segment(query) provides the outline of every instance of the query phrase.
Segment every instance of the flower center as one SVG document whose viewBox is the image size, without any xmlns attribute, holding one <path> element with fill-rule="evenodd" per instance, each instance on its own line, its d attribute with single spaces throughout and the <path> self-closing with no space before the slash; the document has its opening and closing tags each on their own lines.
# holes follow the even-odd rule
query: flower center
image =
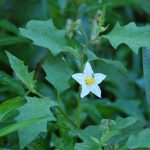
<svg viewBox="0 0 150 150">
<path fill-rule="evenodd" d="M 85 81 L 87 85 L 90 85 L 94 83 L 94 78 L 88 77 L 87 77 Z"/>
</svg>

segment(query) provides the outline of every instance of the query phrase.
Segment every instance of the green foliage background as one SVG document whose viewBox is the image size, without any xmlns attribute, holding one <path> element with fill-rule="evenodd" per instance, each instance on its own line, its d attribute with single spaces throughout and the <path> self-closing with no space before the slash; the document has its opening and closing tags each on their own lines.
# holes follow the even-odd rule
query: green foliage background
<svg viewBox="0 0 150 150">
<path fill-rule="evenodd" d="M 0 149 L 5 150 L 18 150 L 22 149 L 37 150 L 104 150 L 111 150 L 150 149 L 150 121 L 150 49 L 148 48 L 150 44 L 150 28 L 149 24 L 150 18 L 150 1 L 146 0 L 44 0 L 0 0 Z M 102 92 L 102 100 L 91 94 L 81 100 L 79 97 L 80 91 L 79 85 L 70 76 L 82 70 L 86 61 L 90 61 L 94 71 L 106 74 L 108 78 L 100 85 Z"/>
</svg>

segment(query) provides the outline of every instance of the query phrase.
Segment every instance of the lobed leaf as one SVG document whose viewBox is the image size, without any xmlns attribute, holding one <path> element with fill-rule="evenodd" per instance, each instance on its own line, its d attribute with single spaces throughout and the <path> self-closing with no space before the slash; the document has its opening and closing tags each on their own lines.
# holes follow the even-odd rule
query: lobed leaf
<svg viewBox="0 0 150 150">
<path fill-rule="evenodd" d="M 15 110 L 20 107 L 24 104 L 24 102 L 21 97 L 16 97 L 12 99 L 6 101 L 1 104 L 0 105 L 0 121 L 9 113 Z"/>
<path fill-rule="evenodd" d="M 17 122 L 20 122 L 34 119 L 41 118 L 45 118 L 38 121 L 33 124 L 29 126 L 31 127 L 26 127 L 22 129 L 19 129 L 18 133 L 19 137 L 19 139 L 20 147 L 23 148 L 36 138 L 42 132 L 47 132 L 47 122 L 50 121 L 55 121 L 55 118 L 50 110 L 50 107 L 56 106 L 56 103 L 48 98 L 47 97 L 43 98 L 30 97 L 26 97 L 27 103 L 23 106 L 18 109 L 20 113 L 19 114 L 16 118 Z"/>
<path fill-rule="evenodd" d="M 123 43 L 128 45 L 131 49 L 131 50 L 137 54 L 138 53 L 138 49 L 142 47 L 150 47 L 149 45 L 150 41 L 150 26 L 148 25 L 144 27 L 137 27 L 135 23 L 133 22 L 130 23 L 124 26 L 121 26 L 117 23 L 113 29 L 112 31 L 107 34 L 102 36 L 103 37 L 109 39 L 110 42 L 112 46 L 116 49 L 119 45 Z"/>
<path fill-rule="evenodd" d="M 35 82 L 37 82 L 33 80 L 34 72 L 29 73 L 28 71 L 28 67 L 24 65 L 24 63 L 16 57 L 11 54 L 8 52 L 6 52 L 7 55 L 12 68 L 16 74 L 19 79 L 26 85 L 28 89 L 32 91 L 33 89 L 34 91 Z"/>
<path fill-rule="evenodd" d="M 48 49 L 52 52 L 53 55 L 56 55 L 63 51 L 64 51 L 64 46 L 67 46 L 67 42 L 65 38 L 65 30 L 60 30 L 56 29 L 54 25 L 53 26 L 53 22 L 50 18 L 50 20 L 44 21 L 36 20 L 32 20 L 28 22 L 26 28 L 20 28 L 20 31 L 21 35 L 30 39 L 34 42 L 34 44 L 39 46 L 44 47 Z"/>
<path fill-rule="evenodd" d="M 47 118 L 49 116 L 45 116 L 41 117 L 33 119 L 22 121 L 21 121 L 17 123 L 12 124 L 5 127 L 0 130 L 0 137 L 4 136 L 13 132 L 18 131 L 16 130 L 21 130 L 23 128 L 28 127 L 33 124 Z"/>
<path fill-rule="evenodd" d="M 0 19 L 0 28 L 5 29 L 5 30 L 13 33 L 18 34 L 19 31 L 18 30 L 16 26 L 12 23 L 7 20 L 4 20 Z"/>
<path fill-rule="evenodd" d="M 6 36 L 0 36 L 0 46 L 4 46 L 13 45 L 20 43 L 25 43 L 28 41 L 26 39 L 18 36 L 4 35 Z"/>
<path fill-rule="evenodd" d="M 143 130 L 137 134 L 133 135 L 130 135 L 130 136 L 126 144 L 127 148 L 132 149 L 139 149 L 150 148 L 150 141 L 149 143 L 150 135 L 150 129 L 145 129 Z"/>
<path fill-rule="evenodd" d="M 73 73 L 72 71 L 64 60 L 63 60 L 61 56 L 54 57 L 51 55 L 45 62 L 43 66 L 43 68 L 46 73 L 46 78 L 54 87 L 57 91 L 58 94 L 60 94 L 65 91 L 65 90 L 69 88 L 69 86 L 68 82 L 70 78 Z"/>
<path fill-rule="evenodd" d="M 81 150 L 83 147 L 87 149 L 88 150 L 92 150 L 92 148 L 97 149 L 97 150 L 101 148 L 105 145 L 111 145 L 119 144 L 121 141 L 126 140 L 127 140 L 131 133 L 132 134 L 133 134 L 137 132 L 142 129 L 142 124 L 139 123 L 139 120 L 133 117 L 128 117 L 126 118 L 119 118 L 115 121 L 109 120 L 110 119 L 105 119 L 101 121 L 100 125 L 93 126 L 89 126 L 86 128 L 82 130 L 81 129 L 79 130 L 74 131 L 74 135 L 75 134 L 83 141 L 82 143 L 78 143 L 75 145 L 75 149 L 77 150 Z"/>
<path fill-rule="evenodd" d="M 0 71 L 0 84 L 2 84 L 2 85 L 7 87 L 8 89 L 9 90 L 16 93 L 16 94 L 23 95 L 25 91 L 24 90 L 22 86 L 21 86 L 17 80 L 15 80 L 10 76 L 4 72 L 2 71 Z"/>
</svg>

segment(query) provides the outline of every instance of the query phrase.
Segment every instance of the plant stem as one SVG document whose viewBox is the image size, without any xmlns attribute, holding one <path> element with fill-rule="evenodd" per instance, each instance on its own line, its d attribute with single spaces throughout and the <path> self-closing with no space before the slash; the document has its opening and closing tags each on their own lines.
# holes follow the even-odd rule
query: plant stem
<svg viewBox="0 0 150 150">
<path fill-rule="evenodd" d="M 64 118 L 70 122 L 74 127 L 78 128 L 78 127 L 66 114 L 60 107 L 58 107 L 58 111 L 62 114 L 63 114 Z"/>
<path fill-rule="evenodd" d="M 24 98 L 25 97 L 32 91 L 28 91 L 24 94 Z"/>
<path fill-rule="evenodd" d="M 80 30 L 85 39 L 85 45 L 82 51 L 81 60 L 80 59 L 81 64 L 81 68 L 80 70 L 82 73 L 84 66 L 85 61 L 86 49 L 88 48 L 89 44 L 90 43 L 86 34 L 82 26 L 81 25 Z M 77 123 L 79 129 L 81 125 L 81 100 L 80 95 L 78 95 L 78 101 L 77 99 L 78 102 L 78 106 L 77 117 L 78 125 Z M 79 86 L 79 93 L 81 93 L 81 89 Z"/>
<path fill-rule="evenodd" d="M 81 62 L 81 73 L 83 71 L 85 58 L 86 50 L 87 47 L 85 46 L 82 51 Z"/>
<path fill-rule="evenodd" d="M 113 149 L 111 145 L 110 143 L 108 146 L 110 150 L 114 150 Z"/>
<path fill-rule="evenodd" d="M 45 97 L 38 92 L 34 90 L 35 91 L 30 91 L 33 93 L 42 98 Z"/>
<path fill-rule="evenodd" d="M 84 30 L 82 26 L 81 25 L 80 30 L 85 39 L 85 46 L 83 48 L 81 58 L 81 71 L 82 73 L 83 69 L 85 58 L 87 48 L 90 46 L 90 42 L 87 36 L 85 31 Z"/>
<path fill-rule="evenodd" d="M 147 99 L 148 113 L 149 113 L 148 116 L 150 119 L 150 48 L 143 48 L 142 51 L 143 65 L 144 80 L 145 86 L 145 90 Z"/>
<path fill-rule="evenodd" d="M 79 129 L 81 125 L 81 100 L 80 95 L 78 95 L 78 112 L 77 117 L 78 123 L 77 124 Z M 79 88 L 79 94 L 81 92 L 80 87 Z"/>
<path fill-rule="evenodd" d="M 57 93 L 57 99 L 59 106 L 58 107 L 58 111 L 63 115 L 65 119 L 69 121 L 74 127 L 78 128 L 78 127 L 66 114 L 61 108 L 60 104 L 60 100 L 59 91 Z"/>
<path fill-rule="evenodd" d="M 87 36 L 85 31 L 84 30 L 82 26 L 80 26 L 80 30 L 85 39 L 86 43 L 84 44 L 88 47 L 90 43 L 90 42 Z"/>
</svg>

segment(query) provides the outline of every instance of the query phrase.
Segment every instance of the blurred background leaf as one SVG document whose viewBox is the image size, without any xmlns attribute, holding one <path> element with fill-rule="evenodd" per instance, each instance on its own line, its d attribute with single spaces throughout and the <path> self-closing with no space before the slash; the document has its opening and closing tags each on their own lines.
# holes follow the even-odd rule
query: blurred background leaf
<svg viewBox="0 0 150 150">
<path fill-rule="evenodd" d="M 72 37 L 68 38 L 65 30 L 69 28 L 71 23 L 75 23 L 79 18 L 81 21 L 81 26 L 85 31 L 87 38 L 91 43 L 88 48 L 84 61 L 88 60 L 91 62 L 94 72 L 101 72 L 107 75 L 106 80 L 100 85 L 102 92 L 102 99 L 100 100 L 91 94 L 81 102 L 81 130 L 77 135 L 72 135 L 70 131 L 76 131 L 72 125 L 71 122 L 67 121 L 66 117 L 56 109 L 52 108 L 53 113 L 58 122 L 48 122 L 46 133 L 41 133 L 28 144 L 25 149 L 33 150 L 36 149 L 54 149 L 63 150 L 83 149 L 92 149 L 91 144 L 100 149 L 99 145 L 97 146 L 101 136 L 96 140 L 95 133 L 99 136 L 99 125 L 102 120 L 108 118 L 115 121 L 116 125 L 108 132 L 104 134 L 103 139 L 107 139 L 106 143 L 117 149 L 144 148 L 145 137 L 150 136 L 142 129 L 150 127 L 149 118 L 149 108 L 147 104 L 144 88 L 144 82 L 141 56 L 141 48 L 137 56 L 132 52 L 129 47 L 125 46 L 123 40 L 119 43 L 116 51 L 105 38 L 98 40 L 101 35 L 108 36 L 113 30 L 117 22 L 123 27 L 131 22 L 135 22 L 138 28 L 147 28 L 150 20 L 150 2 L 147 0 L 82 0 L 76 0 L 72 1 L 68 0 L 28 0 L 24 1 L 14 0 L 0 0 L 0 88 L 0 108 L 2 121 L 0 123 L 0 131 L 4 131 L 0 140 L 0 146 L 3 149 L 20 149 L 18 133 L 13 131 L 22 130 L 28 125 L 32 126 L 42 120 L 29 120 L 29 122 L 15 122 L 14 118 L 18 116 L 19 112 L 15 110 L 24 104 L 24 98 L 28 93 L 30 97 L 41 96 L 29 92 L 19 80 L 14 72 L 19 69 L 24 68 L 21 61 L 21 67 L 15 66 L 15 70 L 12 70 L 5 52 L 7 51 L 14 55 L 16 60 L 22 60 L 28 67 L 26 71 L 31 72 L 35 69 L 35 74 L 30 77 L 36 81 L 35 89 L 44 95 L 49 97 L 54 100 L 58 99 L 54 88 L 58 89 L 57 84 L 59 79 L 61 86 L 59 104 L 64 112 L 71 121 L 76 124 L 78 116 L 78 99 L 79 87 L 71 78 L 72 72 L 80 72 L 80 61 L 83 47 L 86 42 L 83 36 L 80 28 L 72 32 Z M 53 42 L 48 39 L 47 43 L 51 47 L 43 46 L 43 40 L 39 41 L 39 46 L 33 45 L 29 38 L 22 37 L 18 28 L 26 29 L 26 24 L 31 20 L 40 20 L 44 21 L 51 19 L 58 32 L 63 30 L 63 36 L 53 41 L 60 42 L 63 38 L 66 40 L 64 49 L 60 49 L 61 54 L 55 57 L 51 56 L 50 52 L 55 53 L 52 46 Z M 133 29 L 127 37 L 131 39 L 131 44 L 135 41 L 134 47 L 141 47 L 141 36 L 145 35 L 149 41 L 148 32 L 140 32 L 139 38 L 135 40 L 132 35 Z M 104 27 L 107 27 L 104 32 L 99 32 L 99 21 L 102 15 L 102 10 L 105 6 L 106 11 L 103 23 Z M 40 30 L 35 37 L 39 40 L 39 33 L 44 31 L 45 27 L 40 27 Z M 88 143 L 84 140 L 90 137 L 90 135 L 94 137 Z M 20 71 L 21 78 L 25 79 L 26 74 Z M 36 109 L 33 110 L 35 114 L 40 110 L 44 112 L 42 108 Z M 135 145 L 136 139 L 141 141 L 141 137 L 143 142 Z M 27 84 L 30 84 L 35 81 L 29 80 Z M 53 38 L 53 32 L 51 32 L 49 37 Z M 48 76 L 48 83 L 45 79 L 45 76 Z M 118 29 L 114 35 L 119 34 Z M 108 150 L 108 145 L 104 148 Z M 120 116 L 124 118 L 117 119 Z M 138 135 L 139 139 L 134 137 Z M 139 30 L 135 33 L 139 34 Z M 110 40 L 114 40 L 114 36 Z M 118 135 L 116 130 L 120 132 Z M 33 24 L 33 29 L 36 27 Z M 114 147 L 113 143 L 117 144 Z M 127 116 L 133 116 L 130 118 Z"/>
</svg>

